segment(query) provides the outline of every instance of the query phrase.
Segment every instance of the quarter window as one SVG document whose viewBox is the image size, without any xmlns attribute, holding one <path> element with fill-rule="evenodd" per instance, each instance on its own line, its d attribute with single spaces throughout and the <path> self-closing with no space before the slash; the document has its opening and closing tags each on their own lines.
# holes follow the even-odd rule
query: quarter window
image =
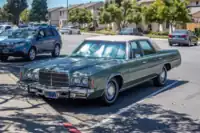
<svg viewBox="0 0 200 133">
<path fill-rule="evenodd" d="M 146 40 L 142 40 L 140 41 L 139 41 L 142 51 L 143 49 L 144 55 L 150 55 L 155 53 L 155 51 L 150 43 Z"/>
</svg>

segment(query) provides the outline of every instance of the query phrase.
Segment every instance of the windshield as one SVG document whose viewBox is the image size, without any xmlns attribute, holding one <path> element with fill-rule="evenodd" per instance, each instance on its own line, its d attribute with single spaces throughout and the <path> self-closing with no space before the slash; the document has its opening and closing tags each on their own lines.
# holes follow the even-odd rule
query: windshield
<svg viewBox="0 0 200 133">
<path fill-rule="evenodd" d="M 95 41 L 85 41 L 73 52 L 71 56 L 76 57 L 81 57 L 98 58 L 104 58 L 121 59 L 125 59 L 126 53 L 126 44 L 123 42 L 113 42 Z"/>
<path fill-rule="evenodd" d="M 30 38 L 34 36 L 35 34 L 36 36 L 36 30 L 30 29 L 19 29 L 14 32 L 13 33 L 13 34 L 8 37 L 11 38 L 26 38 L 24 39 L 29 38 Z"/>
<path fill-rule="evenodd" d="M 13 31 L 11 30 L 7 30 L 1 33 L 0 32 L 0 36 L 11 36 Z"/>
<path fill-rule="evenodd" d="M 172 33 L 187 33 L 187 30 L 176 30 Z"/>
</svg>

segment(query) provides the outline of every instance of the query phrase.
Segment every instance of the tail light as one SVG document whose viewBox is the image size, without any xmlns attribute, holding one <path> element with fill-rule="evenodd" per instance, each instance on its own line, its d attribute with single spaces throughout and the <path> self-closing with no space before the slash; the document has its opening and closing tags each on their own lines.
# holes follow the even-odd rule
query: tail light
<svg viewBox="0 0 200 133">
<path fill-rule="evenodd" d="M 188 36 L 186 35 L 181 35 L 182 38 L 186 38 Z"/>
<path fill-rule="evenodd" d="M 168 35 L 169 38 L 173 38 L 172 37 L 171 33 L 170 35 Z"/>
</svg>

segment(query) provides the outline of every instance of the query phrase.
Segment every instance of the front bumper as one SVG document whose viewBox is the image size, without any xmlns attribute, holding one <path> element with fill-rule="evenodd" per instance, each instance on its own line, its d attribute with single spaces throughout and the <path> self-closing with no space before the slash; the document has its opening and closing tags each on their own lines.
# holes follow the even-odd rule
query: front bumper
<svg viewBox="0 0 200 133">
<path fill-rule="evenodd" d="M 20 50 L 10 49 L 0 49 L 0 55 L 3 56 L 11 56 L 22 57 L 26 55 L 27 54 L 27 50 L 25 49 Z"/>
<path fill-rule="evenodd" d="M 47 98 L 58 99 L 63 98 L 80 99 L 89 99 L 89 98 L 94 92 L 94 90 L 93 89 L 78 87 L 59 87 L 61 88 L 55 87 L 42 85 L 36 82 L 34 83 L 27 83 L 19 81 L 18 83 L 18 87 L 29 92 L 30 93 L 34 93 L 34 94 L 43 96 Z M 48 94 L 54 94 L 54 96 L 50 95 Z"/>
</svg>

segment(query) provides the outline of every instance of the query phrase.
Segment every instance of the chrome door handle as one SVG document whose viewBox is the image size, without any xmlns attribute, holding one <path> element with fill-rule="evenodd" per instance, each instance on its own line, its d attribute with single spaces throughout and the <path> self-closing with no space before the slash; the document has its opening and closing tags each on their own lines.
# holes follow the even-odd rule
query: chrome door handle
<svg viewBox="0 0 200 133">
<path fill-rule="evenodd" d="M 145 64 L 148 62 L 146 61 L 141 62 L 144 64 Z"/>
</svg>

